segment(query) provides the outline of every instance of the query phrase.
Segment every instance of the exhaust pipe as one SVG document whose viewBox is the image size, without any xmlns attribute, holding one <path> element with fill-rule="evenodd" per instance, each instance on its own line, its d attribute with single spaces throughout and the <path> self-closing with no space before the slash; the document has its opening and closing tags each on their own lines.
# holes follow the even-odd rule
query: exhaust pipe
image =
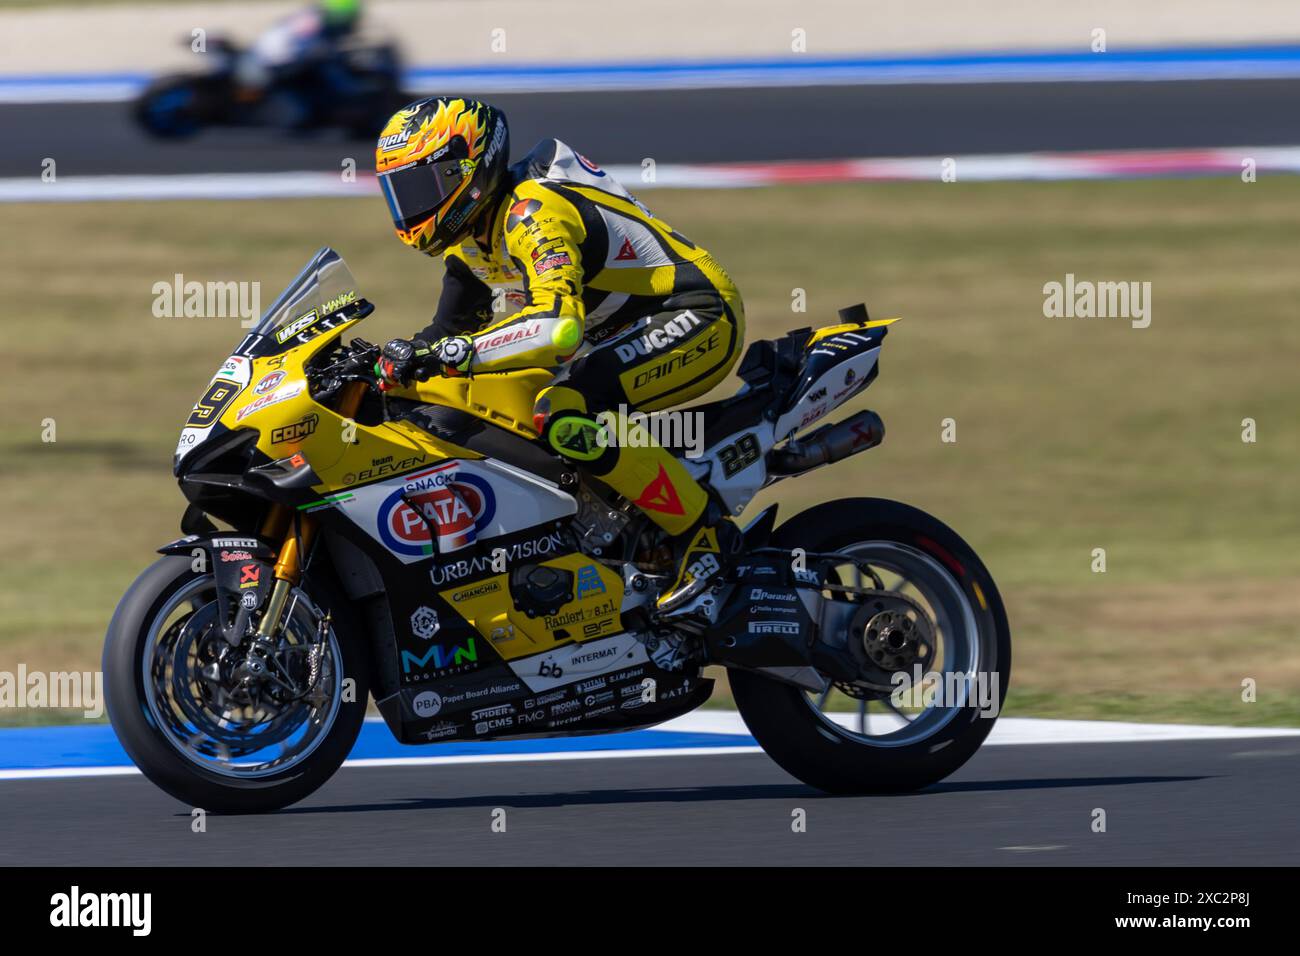
<svg viewBox="0 0 1300 956">
<path fill-rule="evenodd" d="M 874 411 L 863 410 L 842 421 L 823 426 L 804 438 L 794 440 L 785 448 L 770 452 L 767 460 L 769 475 L 788 476 L 801 473 L 823 465 L 835 462 L 880 444 L 884 436 L 884 423 Z"/>
</svg>

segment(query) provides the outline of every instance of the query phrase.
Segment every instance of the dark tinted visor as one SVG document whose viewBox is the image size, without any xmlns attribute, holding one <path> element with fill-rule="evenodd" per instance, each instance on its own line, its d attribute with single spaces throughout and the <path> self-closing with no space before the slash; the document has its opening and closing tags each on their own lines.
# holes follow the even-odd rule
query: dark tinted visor
<svg viewBox="0 0 1300 956">
<path fill-rule="evenodd" d="M 459 159 L 443 159 L 436 162 L 421 160 L 412 165 L 392 172 L 379 175 L 378 179 L 396 227 L 408 229 L 426 220 L 442 206 L 450 195 L 460 186 L 463 180 Z"/>
</svg>

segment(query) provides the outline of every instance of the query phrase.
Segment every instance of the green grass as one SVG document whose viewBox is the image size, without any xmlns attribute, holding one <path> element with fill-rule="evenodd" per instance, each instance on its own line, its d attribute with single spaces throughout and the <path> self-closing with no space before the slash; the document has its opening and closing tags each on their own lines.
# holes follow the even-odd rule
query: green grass
<svg viewBox="0 0 1300 956">
<path fill-rule="evenodd" d="M 746 297 L 750 339 L 834 321 L 836 308 L 865 298 L 874 316 L 902 315 L 886 342 L 879 379 L 859 402 L 882 413 L 889 435 L 878 450 L 763 493 L 787 515 L 831 497 L 867 494 L 906 500 L 948 521 L 981 553 L 1001 586 L 1011 617 L 1015 651 L 1009 713 L 1262 724 L 1299 724 L 1300 514 L 1294 483 L 1300 456 L 1296 363 L 1300 350 L 1300 275 L 1295 266 L 1300 180 L 1280 177 L 1247 186 L 1233 179 L 1111 183 L 812 186 L 739 192 L 659 191 L 645 195 L 655 211 L 722 259 Z M 436 299 L 440 267 L 396 243 L 379 200 L 6 206 L 7 253 L 0 270 L 9 333 L 0 446 L 0 511 L 4 516 L 0 585 L 0 668 L 85 669 L 97 666 L 99 643 L 117 598 L 161 543 L 174 537 L 182 502 L 168 471 L 178 426 L 212 371 L 241 335 L 236 320 L 151 317 L 152 283 L 171 279 L 261 280 L 264 306 L 321 242 L 340 249 L 379 310 L 364 332 L 374 342 L 422 327 Z M 1152 281 L 1152 327 L 1137 331 L 1120 319 L 1047 319 L 1041 287 L 1069 272 L 1082 279 Z M 1259 704 L 1238 703 L 1244 678 L 1259 681 Z M 1241 443 L 1240 421 L 1258 421 L 1259 442 Z M 1091 573 L 1091 550 L 1106 548 L 1108 572 Z M 941 420 L 957 421 L 957 443 L 940 442 Z M 807 290 L 807 314 L 790 311 L 795 287 Z M 39 440 L 46 417 L 57 421 L 57 442 Z"/>
</svg>

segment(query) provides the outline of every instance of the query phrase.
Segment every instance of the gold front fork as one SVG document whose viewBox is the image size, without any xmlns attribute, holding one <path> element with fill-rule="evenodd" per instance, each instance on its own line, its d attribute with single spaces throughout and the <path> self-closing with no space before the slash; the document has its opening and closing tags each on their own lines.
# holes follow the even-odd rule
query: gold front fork
<svg viewBox="0 0 1300 956">
<path fill-rule="evenodd" d="M 287 506 L 276 505 L 264 526 L 266 530 L 276 529 L 283 536 L 280 551 L 273 569 L 274 583 L 266 608 L 258 627 L 258 635 L 263 638 L 271 635 L 277 628 L 292 588 L 301 580 L 303 555 L 309 553 L 316 526 L 313 519 L 303 516 L 295 533 L 292 514 Z"/>
<path fill-rule="evenodd" d="M 264 539 L 280 539 L 282 543 L 273 571 L 275 581 L 257 632 L 259 637 L 269 637 L 277 629 L 292 588 L 300 582 L 304 557 L 310 553 L 316 529 L 316 521 L 305 515 L 299 518 L 295 529 L 294 510 L 288 506 L 277 504 L 272 507 L 261 527 L 261 534 Z M 366 383 L 354 382 L 347 388 L 340 401 L 338 412 L 347 419 L 354 415 L 367 389 Z"/>
</svg>

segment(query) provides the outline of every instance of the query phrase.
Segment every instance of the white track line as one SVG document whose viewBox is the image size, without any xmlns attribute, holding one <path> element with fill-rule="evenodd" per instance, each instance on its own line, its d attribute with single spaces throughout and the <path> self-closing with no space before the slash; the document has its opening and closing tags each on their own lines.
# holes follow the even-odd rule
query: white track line
<svg viewBox="0 0 1300 956">
<path fill-rule="evenodd" d="M 0 202 L 164 201 L 169 200 L 237 200 L 342 196 L 368 196 L 379 193 L 373 176 L 364 175 L 353 181 L 344 181 L 340 174 L 317 171 L 294 172 L 78 176 L 62 176 L 51 182 L 42 182 L 38 176 L 0 179 Z"/>
<path fill-rule="evenodd" d="M 739 753 L 751 754 L 764 752 L 757 746 L 724 746 L 720 747 L 645 748 L 639 749 L 535 753 L 456 755 L 441 757 L 383 758 L 367 758 L 345 761 L 344 767 L 385 767 L 539 762 L 636 758 L 641 757 L 716 756 Z"/>
<path fill-rule="evenodd" d="M 998 719 L 985 745 L 1063 744 L 1232 739 L 1300 736 L 1300 728 L 1263 728 L 1170 724 L 1149 724 L 1132 722 L 1049 719 L 1008 717 Z M 699 710 L 656 726 L 656 730 L 739 735 L 748 733 L 739 714 L 735 711 L 717 710 Z M 898 718 L 877 718 L 868 724 L 874 733 L 880 733 L 902 725 Z M 857 714 L 836 712 L 833 716 L 838 724 L 852 730 L 857 729 Z"/>
<path fill-rule="evenodd" d="M 1140 150 L 911 157 L 712 164 L 659 164 L 652 181 L 644 181 L 641 166 L 612 165 L 606 170 L 636 191 L 657 188 L 705 188 L 728 189 L 816 183 L 913 181 L 938 182 L 949 172 L 957 178 L 953 182 L 1097 180 L 1183 176 L 1240 176 L 1245 160 L 1254 162 L 1257 175 L 1300 173 L 1300 146 L 1266 147 L 1239 146 L 1208 149 Z M 124 201 L 227 200 L 373 196 L 378 192 L 373 175 L 364 172 L 347 181 L 338 173 L 316 170 L 266 173 L 173 174 L 65 176 L 47 183 L 38 176 L 0 178 L 0 203 Z"/>
<path fill-rule="evenodd" d="M 405 767 L 515 763 L 634 758 L 639 757 L 717 756 L 736 753 L 752 754 L 763 752 L 759 746 L 725 746 L 721 747 L 650 748 L 617 750 L 529 753 L 485 754 L 387 758 L 365 758 L 344 761 L 344 768 Z M 138 768 L 130 767 L 41 768 L 13 770 L 0 770 L 0 780 L 51 779 L 86 777 L 104 777 L 140 775 Z"/>
<path fill-rule="evenodd" d="M 0 770 L 0 781 L 11 780 L 48 779 L 63 778 L 125 776 L 139 775 L 140 771 L 135 767 L 112 766 L 106 767 L 36 768 Z"/>
</svg>

